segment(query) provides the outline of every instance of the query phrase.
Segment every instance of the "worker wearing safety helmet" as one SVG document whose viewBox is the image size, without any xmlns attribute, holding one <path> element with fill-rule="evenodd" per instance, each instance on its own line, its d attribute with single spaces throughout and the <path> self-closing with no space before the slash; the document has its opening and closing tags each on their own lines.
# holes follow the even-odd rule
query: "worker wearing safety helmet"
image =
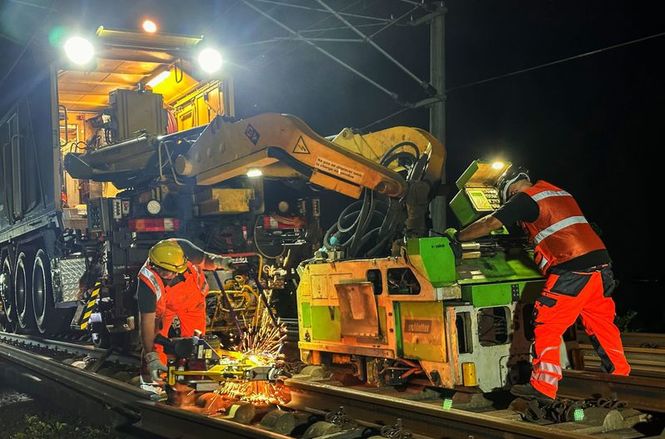
<svg viewBox="0 0 665 439">
<path fill-rule="evenodd" d="M 611 260 L 603 242 L 590 225 L 572 195 L 566 191 L 542 180 L 532 183 L 526 169 L 510 167 L 499 180 L 498 189 L 502 206 L 493 213 L 478 220 L 460 231 L 448 229 L 445 234 L 453 240 L 466 241 L 481 237 L 506 225 L 519 224 L 534 246 L 535 260 L 546 279 L 543 291 L 534 306 L 534 348 L 533 369 L 529 384 L 512 386 L 513 395 L 531 399 L 548 400 L 556 398 L 559 381 L 562 377 L 559 350 L 563 333 L 581 316 L 583 325 L 601 359 L 603 370 L 614 375 L 629 375 L 630 367 L 625 357 L 619 331 L 614 324 L 615 306 L 611 296 L 616 284 L 611 267 Z"/>
<path fill-rule="evenodd" d="M 166 371 L 166 357 L 161 346 L 154 343 L 157 333 L 168 338 L 169 329 L 175 317 L 179 318 L 181 337 L 192 337 L 197 329 L 205 334 L 206 320 L 205 299 L 209 289 L 203 270 L 230 270 L 230 258 L 220 256 L 205 252 L 186 240 L 180 239 L 161 240 L 150 249 L 148 258 L 138 273 L 137 299 L 141 320 L 140 327 L 145 365 L 153 381 L 157 381 L 159 372 Z"/>
</svg>

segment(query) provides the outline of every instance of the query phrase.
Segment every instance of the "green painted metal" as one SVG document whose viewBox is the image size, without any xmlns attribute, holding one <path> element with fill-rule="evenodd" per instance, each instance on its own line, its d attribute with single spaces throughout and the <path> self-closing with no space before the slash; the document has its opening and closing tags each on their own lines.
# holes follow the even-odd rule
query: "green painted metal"
<svg viewBox="0 0 665 439">
<path fill-rule="evenodd" d="M 419 273 L 427 278 L 434 287 L 441 287 L 455 283 L 457 279 L 457 272 L 455 266 L 455 258 L 448 239 L 444 237 L 430 237 L 428 238 L 415 238 L 407 240 L 407 251 L 410 263 L 417 269 Z"/>
<path fill-rule="evenodd" d="M 508 255 L 503 252 L 498 252 L 494 255 L 475 259 L 468 259 L 462 260 L 457 268 L 460 285 L 478 284 L 516 280 L 542 279 L 542 275 L 529 255 L 523 251 L 519 251 L 514 255 Z"/>
<path fill-rule="evenodd" d="M 458 219 L 462 227 L 467 225 L 490 212 L 486 211 L 480 212 L 475 209 L 466 191 L 475 188 L 494 186 L 502 173 L 506 170 L 509 164 L 505 164 L 504 167 L 494 168 L 491 162 L 480 160 L 474 160 L 456 181 L 456 185 L 459 191 L 453 198 L 449 204 L 453 212 Z"/>
<path fill-rule="evenodd" d="M 393 302 L 394 309 L 394 324 L 396 339 L 396 353 L 398 357 L 403 357 L 404 353 L 403 344 L 403 340 L 401 322 L 401 311 L 400 302 Z"/>
<path fill-rule="evenodd" d="M 449 204 L 451 209 L 457 218 L 461 225 L 463 227 L 471 223 L 482 216 L 476 212 L 466 194 L 463 190 L 460 190 L 453 198 Z"/>
<path fill-rule="evenodd" d="M 312 340 L 341 341 L 341 317 L 339 307 L 325 306 L 311 306 L 311 315 L 312 321 L 317 323 L 312 328 Z"/>
<path fill-rule="evenodd" d="M 478 171 L 479 167 L 480 160 L 474 160 L 464 172 L 460 176 L 456 181 L 456 185 L 459 191 L 463 190 L 466 186 L 473 178 L 477 171 Z"/>
<path fill-rule="evenodd" d="M 311 306 L 309 302 L 301 302 L 300 307 L 301 305 L 301 326 L 304 328 L 310 328 L 311 326 Z"/>
<path fill-rule="evenodd" d="M 475 307 L 490 307 L 495 306 L 508 305 L 512 303 L 512 283 L 503 283 L 501 284 L 468 285 L 462 287 L 462 299 L 470 303 Z"/>
<path fill-rule="evenodd" d="M 532 302 L 540 292 L 544 281 L 542 280 L 523 281 L 515 282 L 491 283 L 484 284 L 468 285 L 462 286 L 462 299 L 470 303 L 475 307 L 488 307 L 508 305 L 517 300 L 523 298 L 525 302 Z"/>
</svg>

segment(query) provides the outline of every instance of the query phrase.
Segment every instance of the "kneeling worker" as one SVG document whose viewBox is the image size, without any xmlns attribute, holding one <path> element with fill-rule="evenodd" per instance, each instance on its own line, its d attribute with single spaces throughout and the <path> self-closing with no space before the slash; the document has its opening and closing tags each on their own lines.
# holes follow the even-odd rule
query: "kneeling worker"
<svg viewBox="0 0 665 439">
<path fill-rule="evenodd" d="M 230 269 L 230 258 L 220 256 L 205 252 L 186 240 L 180 239 L 167 239 L 159 242 L 150 249 L 148 258 L 140 270 L 138 276 L 137 296 L 140 319 L 141 340 L 143 347 L 143 356 L 147 369 L 153 381 L 158 381 L 159 371 L 166 371 L 166 356 L 163 351 L 163 347 L 155 344 L 155 337 L 159 334 L 168 338 L 169 330 L 176 315 L 180 322 L 181 337 L 189 337 L 194 335 L 195 329 L 205 333 L 206 323 L 206 315 L 205 300 L 209 287 L 205 279 L 204 270 Z"/>
</svg>

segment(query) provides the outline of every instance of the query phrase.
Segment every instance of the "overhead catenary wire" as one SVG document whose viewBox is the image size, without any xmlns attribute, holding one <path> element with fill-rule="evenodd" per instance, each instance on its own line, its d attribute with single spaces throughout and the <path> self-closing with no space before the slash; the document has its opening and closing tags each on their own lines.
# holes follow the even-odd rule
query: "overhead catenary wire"
<svg viewBox="0 0 665 439">
<path fill-rule="evenodd" d="M 47 8 L 48 12 L 45 16 L 41 26 L 37 27 L 23 47 L 20 53 L 6 72 L 0 80 L 0 88 L 6 80 L 11 74 L 32 44 L 42 28 L 46 27 L 46 23 L 55 9 L 52 8 L 56 0 L 52 0 Z M 32 4 L 29 6 L 37 6 Z"/>
<path fill-rule="evenodd" d="M 601 48 L 545 63 L 486 78 L 452 87 L 446 89 L 446 94 L 451 92 L 469 88 L 513 76 L 534 71 L 598 54 L 611 50 L 635 44 L 665 36 L 665 32 L 658 33 Z M 438 97 L 426 105 L 420 106 L 405 104 L 397 110 L 360 128 L 360 130 L 366 130 L 371 127 L 379 124 L 391 119 L 396 116 L 410 110 L 429 106 L 446 99 L 443 97 Z"/>
<path fill-rule="evenodd" d="M 474 86 L 517 75 L 572 61 L 605 52 L 611 50 L 635 44 L 657 38 L 665 36 L 665 32 L 659 33 L 616 44 L 602 48 L 586 52 L 557 60 L 534 66 L 495 76 L 449 88 L 445 92 L 449 92 L 467 88 Z"/>
</svg>

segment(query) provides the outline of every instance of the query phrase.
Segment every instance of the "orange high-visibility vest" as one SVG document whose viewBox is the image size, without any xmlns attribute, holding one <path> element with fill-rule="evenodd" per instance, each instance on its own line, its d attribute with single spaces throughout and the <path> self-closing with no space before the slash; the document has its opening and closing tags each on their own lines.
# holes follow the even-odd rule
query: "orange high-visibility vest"
<svg viewBox="0 0 665 439">
<path fill-rule="evenodd" d="M 543 274 L 548 274 L 549 268 L 596 250 L 605 249 L 605 245 L 588 223 L 577 203 L 570 193 L 542 180 L 523 191 L 537 203 L 539 208 L 539 217 L 533 222 L 522 222 L 521 225 L 529 237 L 535 248 L 535 260 Z"/>
<path fill-rule="evenodd" d="M 199 267 L 191 262 L 187 262 L 187 269 L 183 274 L 184 280 L 172 286 L 165 286 L 162 279 L 150 265 L 149 260 L 147 260 L 139 271 L 138 277 L 147 285 L 156 296 L 156 313 L 158 317 L 164 314 L 167 308 L 177 314 L 180 311 L 189 309 L 200 302 L 200 295 L 206 296 L 209 290 L 203 270 Z"/>
</svg>

